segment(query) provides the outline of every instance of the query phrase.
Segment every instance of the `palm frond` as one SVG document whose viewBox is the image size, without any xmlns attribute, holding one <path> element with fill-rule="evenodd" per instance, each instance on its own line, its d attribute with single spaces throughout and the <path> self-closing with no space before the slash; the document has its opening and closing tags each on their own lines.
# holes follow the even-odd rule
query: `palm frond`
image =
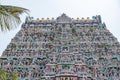
<svg viewBox="0 0 120 80">
<path fill-rule="evenodd" d="M 6 80 L 6 72 L 0 68 L 0 80 Z"/>
<path fill-rule="evenodd" d="M 29 11 L 30 10 L 20 7 L 14 6 L 4 5 L 0 5 L 0 29 L 1 31 L 10 30 L 14 28 L 18 27 L 18 26 L 20 23 L 21 22 L 20 15 L 24 13 L 27 14 L 30 14 L 28 13 Z"/>
<path fill-rule="evenodd" d="M 10 76 L 6 79 L 9 80 L 18 80 L 18 78 L 16 74 L 12 72 L 11 71 L 8 75 Z"/>
</svg>

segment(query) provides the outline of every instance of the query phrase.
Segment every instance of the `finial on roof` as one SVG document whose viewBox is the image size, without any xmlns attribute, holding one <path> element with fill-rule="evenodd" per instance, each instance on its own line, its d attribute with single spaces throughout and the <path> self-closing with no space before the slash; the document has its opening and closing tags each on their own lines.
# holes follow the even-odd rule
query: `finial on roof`
<svg viewBox="0 0 120 80">
<path fill-rule="evenodd" d="M 63 12 L 61 16 L 63 17 L 66 16 L 65 12 L 64 14 Z"/>
</svg>

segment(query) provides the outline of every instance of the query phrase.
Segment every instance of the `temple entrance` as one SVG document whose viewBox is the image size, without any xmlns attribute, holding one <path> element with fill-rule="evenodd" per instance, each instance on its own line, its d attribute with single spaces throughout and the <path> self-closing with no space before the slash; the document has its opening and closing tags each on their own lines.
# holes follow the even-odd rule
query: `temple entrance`
<svg viewBox="0 0 120 80">
<path fill-rule="evenodd" d="M 69 48 L 67 47 L 63 47 L 63 49 L 61 50 L 65 51 L 69 51 Z"/>
<path fill-rule="evenodd" d="M 54 80 L 77 80 L 77 77 L 56 77 L 56 79 Z"/>
<path fill-rule="evenodd" d="M 66 77 L 65 80 L 72 80 L 68 77 Z"/>
<path fill-rule="evenodd" d="M 77 80 L 78 79 L 77 75 L 73 75 L 75 74 L 71 75 L 68 74 L 64 75 L 66 74 L 62 75 L 64 74 L 60 75 L 57 75 L 55 80 Z"/>
<path fill-rule="evenodd" d="M 65 78 L 65 80 L 68 80 L 68 78 Z"/>
</svg>

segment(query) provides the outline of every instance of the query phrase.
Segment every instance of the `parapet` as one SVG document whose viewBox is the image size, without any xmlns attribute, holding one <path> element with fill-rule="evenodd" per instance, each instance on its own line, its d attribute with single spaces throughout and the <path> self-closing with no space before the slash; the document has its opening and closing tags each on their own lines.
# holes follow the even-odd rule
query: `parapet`
<svg viewBox="0 0 120 80">
<path fill-rule="evenodd" d="M 100 15 L 92 16 L 92 18 L 86 17 L 88 18 L 82 18 L 84 17 L 80 18 L 75 18 L 77 19 L 69 17 L 65 14 L 63 12 L 63 14 L 55 19 L 56 18 L 45 18 L 47 19 L 43 18 L 39 19 L 40 18 L 34 19 L 33 17 L 27 16 L 25 22 L 26 23 L 100 23 L 101 24 L 102 23 L 101 16 Z"/>
</svg>

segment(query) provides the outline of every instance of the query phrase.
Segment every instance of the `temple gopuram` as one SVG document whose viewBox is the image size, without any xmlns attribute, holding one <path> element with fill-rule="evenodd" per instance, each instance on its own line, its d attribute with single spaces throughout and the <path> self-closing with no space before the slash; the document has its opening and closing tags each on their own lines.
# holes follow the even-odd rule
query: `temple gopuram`
<svg viewBox="0 0 120 80">
<path fill-rule="evenodd" d="M 100 15 L 92 16 L 92 18 L 86 17 L 88 18 L 76 18 L 76 19 L 68 17 L 67 15 L 63 13 L 63 14 L 55 19 L 54 18 L 40 19 L 33 19 L 33 17 L 27 17 L 25 21 L 22 25 L 20 30 L 11 41 L 0 57 L 0 67 L 6 71 L 7 72 L 13 72 L 18 75 L 18 79 L 21 80 L 120 80 L 120 44 L 117 39 L 107 28 L 104 22 L 102 22 L 101 17 Z"/>
</svg>

